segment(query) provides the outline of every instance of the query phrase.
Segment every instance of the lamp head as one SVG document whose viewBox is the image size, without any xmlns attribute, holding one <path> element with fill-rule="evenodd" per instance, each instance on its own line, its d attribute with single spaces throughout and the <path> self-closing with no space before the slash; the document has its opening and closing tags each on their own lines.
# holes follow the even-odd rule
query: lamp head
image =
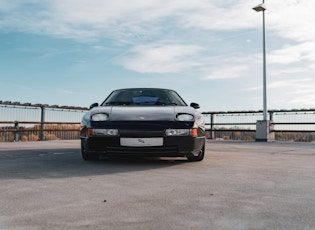
<svg viewBox="0 0 315 230">
<path fill-rule="evenodd" d="M 262 3 L 258 5 L 254 7 L 253 6 L 253 10 L 257 11 L 258 12 L 267 10 L 266 9 L 266 8 L 264 4 L 265 3 Z"/>
</svg>

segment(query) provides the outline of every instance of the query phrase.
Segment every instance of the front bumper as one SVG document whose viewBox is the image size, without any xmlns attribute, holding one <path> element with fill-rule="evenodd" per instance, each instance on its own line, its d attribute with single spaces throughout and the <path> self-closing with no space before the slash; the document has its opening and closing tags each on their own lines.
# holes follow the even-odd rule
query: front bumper
<svg viewBox="0 0 315 230">
<path fill-rule="evenodd" d="M 205 134 L 202 128 L 195 129 L 196 133 L 194 135 L 178 136 L 170 136 L 166 134 L 166 130 L 171 129 L 193 129 L 194 122 L 177 122 L 163 121 L 159 122 L 155 121 L 142 122 L 125 122 L 107 122 L 99 123 L 95 122 L 90 125 L 92 126 L 81 126 L 81 141 L 82 149 L 86 154 L 90 153 L 106 155 L 110 156 L 125 155 L 156 156 L 196 156 L 199 154 L 205 143 Z M 153 138 L 162 139 L 162 144 L 155 146 L 122 146 L 122 138 L 131 138 L 136 140 L 144 138 Z M 99 135 L 93 135 L 96 133 L 90 129 L 96 130 L 99 129 L 115 129 L 119 130 L 117 136 Z"/>
<path fill-rule="evenodd" d="M 99 137 L 91 136 L 81 138 L 82 150 L 88 153 L 99 154 L 107 156 L 130 155 L 146 156 L 167 157 L 172 157 L 189 156 L 198 155 L 200 151 L 203 147 L 205 142 L 205 138 L 203 137 L 179 136 L 173 137 L 163 137 L 163 145 L 159 146 L 133 147 L 135 146 L 122 146 L 120 141 L 120 137 Z"/>
</svg>

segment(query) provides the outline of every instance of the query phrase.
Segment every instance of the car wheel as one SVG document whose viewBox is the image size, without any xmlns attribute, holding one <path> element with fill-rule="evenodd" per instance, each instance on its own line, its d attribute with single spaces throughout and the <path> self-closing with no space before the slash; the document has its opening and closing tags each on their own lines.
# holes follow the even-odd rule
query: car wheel
<svg viewBox="0 0 315 230">
<path fill-rule="evenodd" d="M 202 161 L 204 158 L 205 150 L 205 146 L 204 144 L 203 148 L 202 148 L 197 156 L 192 156 L 194 155 L 190 156 L 187 156 L 188 161 L 194 162 L 197 161 Z"/>
<path fill-rule="evenodd" d="M 84 147 L 84 146 L 81 142 L 81 152 L 83 160 L 87 161 L 98 160 L 98 157 L 100 157 L 96 154 L 88 152 Z"/>
</svg>

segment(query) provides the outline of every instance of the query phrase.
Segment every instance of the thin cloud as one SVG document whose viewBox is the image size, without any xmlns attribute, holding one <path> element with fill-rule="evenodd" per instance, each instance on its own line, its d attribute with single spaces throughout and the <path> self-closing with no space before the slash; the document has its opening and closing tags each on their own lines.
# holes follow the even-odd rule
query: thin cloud
<svg viewBox="0 0 315 230">
<path fill-rule="evenodd" d="M 315 60 L 315 42 L 306 42 L 301 44 L 293 45 L 287 45 L 279 49 L 272 51 L 268 54 L 268 60 L 270 63 L 289 64 L 290 64 L 302 61 L 310 61 L 314 62 Z"/>
<path fill-rule="evenodd" d="M 2 2 L 0 5 L 0 10 L 3 16 L 0 28 L 9 30 L 14 28 L 24 32 L 52 34 L 58 36 L 70 37 L 74 39 L 79 37 L 73 35 L 80 35 L 80 37 L 93 38 L 99 38 L 105 34 L 110 37 L 110 32 L 117 32 L 116 26 L 121 26 L 121 33 L 125 32 L 144 33 L 146 32 L 141 30 L 142 26 L 150 25 L 153 27 L 160 27 L 159 23 L 164 20 L 173 21 L 175 25 L 184 28 L 198 28 L 204 30 L 235 30 L 257 28 L 261 23 L 257 13 L 250 9 L 258 2 L 253 0 L 249 1 L 241 0 L 236 2 L 232 1 L 228 2 L 216 1 L 208 2 L 200 0 L 191 1 L 185 0 L 176 0 L 172 1 L 164 0 L 130 0 L 127 5 L 124 0 L 109 1 L 95 0 L 69 0 L 57 1 L 29 0 L 27 1 L 20 1 Z M 314 41 L 315 35 L 313 28 L 315 6 L 315 2 L 309 1 L 293 1 L 286 3 L 276 1 L 266 2 L 267 8 L 266 14 L 267 26 L 267 31 L 273 32 L 283 37 L 301 42 L 308 41 Z"/>
<path fill-rule="evenodd" d="M 174 44 L 172 45 L 154 44 L 149 45 L 140 45 L 133 48 L 130 52 L 130 56 L 123 59 L 123 66 L 128 69 L 142 73 L 177 73 L 182 71 L 199 65 L 199 63 L 192 61 L 192 57 L 197 56 L 198 52 L 202 50 L 199 46 Z"/>
<path fill-rule="evenodd" d="M 124 0 L 118 0 L 109 2 L 100 0 L 88 0 L 38 1 L 34 0 L 30 1 L 2 5 L 0 9 L 4 16 L 0 28 L 9 30 L 16 29 L 25 32 L 43 34 L 47 34 L 75 39 L 99 39 L 104 36 L 128 36 L 129 33 L 134 34 L 146 34 L 151 32 L 155 33 L 163 29 L 161 22 L 168 21 L 178 27 L 185 28 L 191 28 L 225 30 L 231 29 L 235 30 L 243 28 L 250 28 L 253 24 L 251 19 L 246 17 L 250 15 L 247 8 L 249 5 L 241 3 L 228 8 L 217 3 L 211 3 L 199 0 L 193 2 L 186 0 L 177 0 L 173 1 L 163 0 L 142 1 L 136 0 L 130 0 L 127 5 Z M 32 12 L 28 11 L 32 6 Z M 148 28 L 156 28 L 151 31 Z M 243 12 L 248 12 L 245 16 Z"/>
<path fill-rule="evenodd" d="M 311 79 L 289 79 L 284 80 L 280 80 L 271 82 L 273 83 L 268 84 L 268 88 L 271 89 L 279 88 L 290 89 L 289 92 L 292 92 L 291 89 L 296 88 L 298 88 L 300 84 L 301 85 L 305 83 L 310 82 Z"/>
<path fill-rule="evenodd" d="M 295 0 L 293 1 L 271 1 L 266 3 L 267 7 L 266 16 L 266 25 L 267 29 L 270 29 L 278 34 L 278 36 L 293 40 L 300 42 L 314 41 L 315 37 L 315 32 L 313 26 L 315 19 L 315 13 L 314 15 L 315 7 L 315 1 L 303 1 Z"/>
<path fill-rule="evenodd" d="M 239 66 L 231 66 L 227 68 L 218 68 L 201 79 L 208 80 L 217 80 L 215 79 L 221 80 L 238 78 L 242 77 L 248 68 L 248 66 L 241 65 Z"/>
<path fill-rule="evenodd" d="M 284 67 L 278 68 L 274 68 L 270 71 L 268 72 L 268 76 L 273 76 L 271 77 L 278 76 L 286 76 L 286 77 L 294 75 L 296 76 L 297 74 L 305 72 L 306 68 L 302 66 L 297 67 L 293 66 L 286 66 Z"/>
<path fill-rule="evenodd" d="M 314 87 L 315 89 L 315 82 L 308 81 L 308 83 L 306 84 L 301 84 L 301 82 L 299 82 L 294 86 L 289 87 L 284 95 L 287 100 L 286 103 L 287 103 L 293 107 L 300 108 L 315 108 L 314 104 L 315 98 Z"/>
</svg>

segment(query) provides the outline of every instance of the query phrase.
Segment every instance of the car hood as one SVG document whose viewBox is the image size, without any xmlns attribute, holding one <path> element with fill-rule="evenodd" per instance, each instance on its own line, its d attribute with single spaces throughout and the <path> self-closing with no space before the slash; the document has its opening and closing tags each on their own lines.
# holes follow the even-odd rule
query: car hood
<svg viewBox="0 0 315 230">
<path fill-rule="evenodd" d="M 110 117 L 109 121 L 157 121 L 155 120 L 162 121 L 174 121 L 177 114 L 184 113 L 195 115 L 195 109 L 191 107 L 185 106 L 159 106 L 161 107 L 153 106 L 106 106 L 100 107 L 95 108 L 90 111 L 91 115 L 97 113 L 108 113 Z"/>
</svg>

